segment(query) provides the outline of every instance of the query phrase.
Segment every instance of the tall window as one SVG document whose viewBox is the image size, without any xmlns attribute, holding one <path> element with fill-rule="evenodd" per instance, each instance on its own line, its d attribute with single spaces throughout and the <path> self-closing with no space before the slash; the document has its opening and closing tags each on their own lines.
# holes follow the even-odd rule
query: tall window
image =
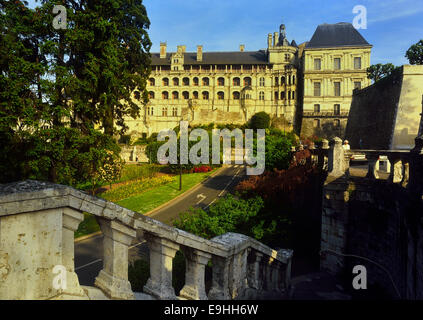
<svg viewBox="0 0 423 320">
<path fill-rule="evenodd" d="M 199 84 L 199 79 L 196 77 L 194 77 L 193 80 L 193 84 L 194 86 L 198 86 Z"/>
<path fill-rule="evenodd" d="M 209 78 L 205 77 L 202 79 L 202 85 L 205 86 L 209 86 Z"/>
<path fill-rule="evenodd" d="M 334 69 L 336 70 L 340 70 L 341 68 L 341 58 L 334 58 Z"/>
<path fill-rule="evenodd" d="M 284 76 L 282 76 L 281 79 L 281 83 L 282 85 L 285 84 L 286 81 Z"/>
<path fill-rule="evenodd" d="M 234 78 L 233 79 L 233 86 L 240 86 L 240 78 L 236 77 Z"/>
<path fill-rule="evenodd" d="M 182 81 L 184 86 L 189 86 L 190 80 L 189 78 L 185 77 L 184 77 Z"/>
<path fill-rule="evenodd" d="M 292 84 L 295 84 L 295 79 L 296 81 L 295 76 L 296 75 L 293 75 L 292 78 Z"/>
<path fill-rule="evenodd" d="M 334 82 L 334 95 L 336 96 L 340 96 L 341 94 L 341 83 L 339 82 Z"/>
<path fill-rule="evenodd" d="M 292 91 L 291 99 L 292 98 L 294 101 L 295 97 L 295 91 Z"/>
<path fill-rule="evenodd" d="M 240 93 L 238 91 L 234 91 L 236 92 L 233 92 L 233 99 L 235 100 L 239 100 L 240 98 Z"/>
<path fill-rule="evenodd" d="M 282 91 L 280 94 L 280 99 L 283 100 L 284 100 L 286 96 L 285 91 Z"/>
<path fill-rule="evenodd" d="M 188 98 L 189 100 L 189 92 L 185 91 L 182 93 L 183 99 L 187 100 Z"/>
<path fill-rule="evenodd" d="M 163 78 L 162 81 L 163 86 L 169 86 L 169 79 L 167 78 Z"/>
<path fill-rule="evenodd" d="M 320 111 L 320 104 L 314 104 L 314 111 L 315 113 L 319 113 Z"/>
<path fill-rule="evenodd" d="M 154 107 L 148 107 L 147 110 L 147 114 L 153 116 L 154 114 Z"/>
<path fill-rule="evenodd" d="M 194 91 L 192 95 L 193 97 L 193 99 L 198 99 L 198 95 L 199 96 L 197 91 Z"/>
<path fill-rule="evenodd" d="M 289 62 L 290 58 L 290 54 L 285 54 L 285 62 Z"/>
<path fill-rule="evenodd" d="M 314 96 L 320 96 L 321 94 L 321 83 L 319 82 L 314 82 Z"/>
<path fill-rule="evenodd" d="M 340 104 L 335 104 L 334 107 L 334 113 L 335 115 L 339 115 L 340 113 Z"/>
<path fill-rule="evenodd" d="M 149 99 L 154 99 L 155 97 L 155 96 L 154 92 L 150 91 L 149 94 Z"/>
<path fill-rule="evenodd" d="M 355 57 L 354 60 L 354 69 L 361 69 L 361 57 Z"/>
<path fill-rule="evenodd" d="M 177 91 L 173 91 L 172 94 L 172 99 L 177 100 L 175 99 L 179 99 L 179 93 Z"/>
<path fill-rule="evenodd" d="M 279 100 L 279 93 L 277 91 L 274 93 L 275 99 L 275 100 Z"/>
<path fill-rule="evenodd" d="M 204 100 L 208 100 L 209 98 L 209 93 L 207 91 L 203 91 L 202 94 L 203 101 Z"/>
<path fill-rule="evenodd" d="M 172 112 L 172 116 L 177 116 L 178 114 L 178 108 L 177 107 L 173 107 Z"/>
<path fill-rule="evenodd" d="M 168 99 L 169 97 L 169 95 L 167 91 L 163 91 L 165 92 L 162 92 L 162 99 Z"/>
<path fill-rule="evenodd" d="M 261 91 L 259 93 L 259 100 L 264 100 L 264 93 L 265 92 Z"/>
<path fill-rule="evenodd" d="M 167 116 L 168 115 L 168 111 L 167 107 L 163 107 L 162 110 L 162 116 Z"/>
<path fill-rule="evenodd" d="M 224 100 L 224 92 L 220 91 L 217 93 L 218 100 Z"/>
<path fill-rule="evenodd" d="M 259 80 L 259 85 L 261 86 L 265 86 L 265 78 L 263 77 L 262 76 Z"/>
<path fill-rule="evenodd" d="M 321 70 L 321 59 L 319 58 L 315 58 L 314 61 L 314 70 Z"/>
<path fill-rule="evenodd" d="M 154 78 L 150 78 L 149 81 L 149 85 L 151 86 L 155 86 L 155 79 Z"/>
<path fill-rule="evenodd" d="M 275 77 L 275 86 L 278 86 L 279 84 L 279 78 L 277 77 Z"/>
<path fill-rule="evenodd" d="M 223 77 L 219 77 L 217 81 L 218 86 L 224 86 L 225 81 Z"/>
<path fill-rule="evenodd" d="M 354 82 L 354 89 L 361 89 L 361 83 L 359 80 L 358 82 Z"/>
<path fill-rule="evenodd" d="M 173 85 L 175 86 L 179 86 L 179 79 L 177 78 L 173 78 Z"/>
<path fill-rule="evenodd" d="M 319 128 L 320 126 L 320 120 L 318 119 L 314 119 L 313 123 L 313 127 L 315 128 Z"/>
<path fill-rule="evenodd" d="M 244 85 L 245 86 L 251 86 L 251 79 L 250 77 L 246 77 L 243 79 Z"/>
</svg>

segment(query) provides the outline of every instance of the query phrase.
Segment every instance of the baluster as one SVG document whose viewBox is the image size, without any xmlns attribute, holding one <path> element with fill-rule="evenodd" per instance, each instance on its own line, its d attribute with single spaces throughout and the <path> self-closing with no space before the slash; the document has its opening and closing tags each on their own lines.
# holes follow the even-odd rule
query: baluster
<svg viewBox="0 0 423 320">
<path fill-rule="evenodd" d="M 209 299 L 216 300 L 227 300 L 231 299 L 229 291 L 229 269 L 231 258 L 229 257 L 212 256 L 212 286 L 210 290 L 208 295 Z"/>
<path fill-rule="evenodd" d="M 373 179 L 379 179 L 379 176 L 377 171 L 377 167 L 379 156 L 374 154 L 366 154 L 366 158 L 368 159 L 368 171 L 366 177 L 366 178 Z"/>
<path fill-rule="evenodd" d="M 95 285 L 101 289 L 105 294 L 114 299 L 133 299 L 134 297 L 128 278 L 128 249 L 136 235 L 136 231 L 115 220 L 108 220 L 97 216 L 97 220 L 104 236 L 103 241 L 103 247 L 104 255 L 103 262 L 103 268 L 100 272 L 95 281 Z"/>
<path fill-rule="evenodd" d="M 402 160 L 403 164 L 403 177 L 401 181 L 401 184 L 403 187 L 407 187 L 408 186 L 409 178 L 409 167 L 410 169 L 409 163 L 409 159 L 407 158 L 405 158 Z"/>
<path fill-rule="evenodd" d="M 184 248 L 184 252 L 186 259 L 186 268 L 185 285 L 180 292 L 180 296 L 188 299 L 199 300 L 207 300 L 207 296 L 205 290 L 205 269 L 206 265 L 211 258 L 211 254 L 207 253 L 197 250 L 189 248 Z"/>
<path fill-rule="evenodd" d="M 248 286 L 255 289 L 259 290 L 261 289 L 263 285 L 263 281 L 261 271 L 261 263 L 263 256 L 263 254 L 257 251 L 253 251 L 252 254 L 252 260 L 250 264 L 249 262 L 248 269 Z"/>
<path fill-rule="evenodd" d="M 403 170 L 402 166 L 402 162 L 400 158 L 400 156 L 393 154 L 389 154 L 388 157 L 390 164 L 391 162 L 391 167 L 390 174 L 388 180 L 389 182 L 394 183 L 399 183 L 401 182 L 403 177 L 402 170 Z"/>
<path fill-rule="evenodd" d="M 168 240 L 149 234 L 145 234 L 150 252 L 150 277 L 143 289 L 147 293 L 164 300 L 169 300 L 176 299 L 175 291 L 172 285 L 172 275 L 173 259 L 179 249 L 179 245 Z"/>
</svg>

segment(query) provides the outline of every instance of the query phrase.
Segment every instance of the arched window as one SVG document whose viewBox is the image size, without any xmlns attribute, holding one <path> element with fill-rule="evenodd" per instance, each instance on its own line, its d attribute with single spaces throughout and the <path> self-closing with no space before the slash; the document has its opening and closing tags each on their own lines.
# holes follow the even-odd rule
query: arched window
<svg viewBox="0 0 423 320">
<path fill-rule="evenodd" d="M 167 116 L 168 115 L 168 111 L 167 107 L 163 107 L 162 110 L 162 116 Z"/>
<path fill-rule="evenodd" d="M 163 86 L 169 86 L 169 79 L 167 78 L 163 78 L 162 81 Z"/>
<path fill-rule="evenodd" d="M 205 77 L 203 78 L 202 79 L 202 85 L 205 86 L 209 86 L 209 78 Z"/>
<path fill-rule="evenodd" d="M 263 77 L 262 76 L 259 80 L 259 85 L 261 86 L 265 86 L 265 78 Z"/>
<path fill-rule="evenodd" d="M 261 91 L 259 93 L 259 100 L 264 100 L 264 93 L 265 92 Z"/>
<path fill-rule="evenodd" d="M 169 95 L 167 91 L 163 91 L 162 94 L 162 99 L 168 99 L 169 97 Z"/>
<path fill-rule="evenodd" d="M 140 100 L 142 98 L 140 96 L 140 92 L 138 91 L 134 91 L 134 97 L 136 100 Z"/>
<path fill-rule="evenodd" d="M 189 100 L 189 92 L 185 91 L 182 93 L 183 99 L 187 100 L 188 98 Z"/>
<path fill-rule="evenodd" d="M 233 86 L 240 86 L 240 78 L 239 77 L 235 77 L 234 79 L 233 77 Z"/>
<path fill-rule="evenodd" d="M 291 91 L 288 91 L 288 100 L 292 99 L 291 98 Z"/>
<path fill-rule="evenodd" d="M 245 86 L 251 86 L 252 81 L 250 77 L 245 77 L 243 80 L 244 87 Z"/>
<path fill-rule="evenodd" d="M 292 76 L 292 84 L 295 84 L 295 76 L 296 75 Z"/>
<path fill-rule="evenodd" d="M 173 107 L 172 112 L 172 116 L 177 116 L 178 114 L 178 108 L 177 107 Z"/>
<path fill-rule="evenodd" d="M 149 81 L 149 85 L 151 86 L 155 86 L 155 79 L 154 78 L 150 78 Z"/>
<path fill-rule="evenodd" d="M 189 78 L 185 77 L 184 77 L 182 81 L 184 86 L 189 86 L 190 80 Z"/>
<path fill-rule="evenodd" d="M 197 91 L 194 91 L 193 94 L 193 99 L 198 99 L 199 96 Z"/>
<path fill-rule="evenodd" d="M 224 92 L 220 91 L 217 93 L 218 100 L 224 100 Z"/>
<path fill-rule="evenodd" d="M 239 100 L 240 98 L 240 93 L 238 91 L 234 91 L 236 92 L 233 92 L 233 99 L 235 100 Z"/>
<path fill-rule="evenodd" d="M 223 77 L 219 77 L 217 80 L 217 85 L 220 86 L 224 86 L 225 84 L 225 79 Z"/>
<path fill-rule="evenodd" d="M 193 80 L 193 84 L 194 86 L 198 86 L 199 84 L 199 79 L 196 77 L 194 77 Z"/>
<path fill-rule="evenodd" d="M 155 96 L 154 92 L 150 91 L 149 94 L 149 99 L 154 99 L 155 97 Z"/>
<path fill-rule="evenodd" d="M 279 84 L 279 78 L 277 77 L 275 77 L 275 86 L 278 86 Z"/>
<path fill-rule="evenodd" d="M 282 76 L 281 79 L 281 84 L 285 84 L 286 80 L 284 76 Z"/>
<path fill-rule="evenodd" d="M 209 92 L 205 91 L 203 91 L 202 94 L 202 99 L 204 100 L 208 100 L 209 98 Z"/>
<path fill-rule="evenodd" d="M 177 100 L 175 99 L 179 99 L 179 93 L 177 91 L 173 91 L 172 94 L 172 99 Z"/>
<path fill-rule="evenodd" d="M 295 91 L 292 91 L 291 96 L 292 99 L 295 99 Z"/>
<path fill-rule="evenodd" d="M 282 91 L 280 94 L 281 101 L 282 100 L 286 99 L 285 98 L 285 91 Z"/>
<path fill-rule="evenodd" d="M 172 79 L 173 83 L 173 86 L 179 86 L 179 79 L 175 77 L 175 78 Z"/>
<path fill-rule="evenodd" d="M 275 99 L 275 100 L 279 100 L 279 93 L 277 91 L 274 93 Z"/>
</svg>

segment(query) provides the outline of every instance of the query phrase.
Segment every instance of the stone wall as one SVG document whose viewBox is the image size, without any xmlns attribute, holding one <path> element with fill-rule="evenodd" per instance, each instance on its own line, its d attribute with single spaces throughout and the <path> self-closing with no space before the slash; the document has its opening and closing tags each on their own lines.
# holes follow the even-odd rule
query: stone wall
<svg viewBox="0 0 423 320">
<path fill-rule="evenodd" d="M 396 72 L 390 76 L 381 80 L 370 86 L 361 90 L 355 90 L 353 96 L 346 131 L 346 139 L 348 139 L 352 148 L 375 149 L 411 149 L 414 144 L 414 139 L 417 135 L 420 119 L 420 113 L 422 109 L 421 101 L 423 92 L 423 66 L 416 66 L 404 65 Z"/>
</svg>

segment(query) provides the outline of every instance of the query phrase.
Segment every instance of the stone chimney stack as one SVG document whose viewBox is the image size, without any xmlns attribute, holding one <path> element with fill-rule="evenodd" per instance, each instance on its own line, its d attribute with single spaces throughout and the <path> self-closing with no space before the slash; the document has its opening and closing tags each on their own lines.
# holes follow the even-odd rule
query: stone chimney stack
<svg viewBox="0 0 423 320">
<path fill-rule="evenodd" d="M 278 32 L 274 32 L 274 46 L 277 46 L 279 42 L 279 34 Z"/>
<path fill-rule="evenodd" d="M 245 45 L 244 44 L 240 44 L 240 52 L 244 52 L 245 48 Z"/>
<path fill-rule="evenodd" d="M 272 34 L 270 33 L 269 32 L 267 41 L 268 47 L 269 48 L 273 47 L 272 46 Z"/>
<path fill-rule="evenodd" d="M 203 59 L 203 47 L 202 45 L 198 45 L 197 48 L 197 61 L 201 62 Z"/>
<path fill-rule="evenodd" d="M 167 44 L 166 42 L 160 42 L 160 58 L 166 58 L 166 54 Z"/>
</svg>

